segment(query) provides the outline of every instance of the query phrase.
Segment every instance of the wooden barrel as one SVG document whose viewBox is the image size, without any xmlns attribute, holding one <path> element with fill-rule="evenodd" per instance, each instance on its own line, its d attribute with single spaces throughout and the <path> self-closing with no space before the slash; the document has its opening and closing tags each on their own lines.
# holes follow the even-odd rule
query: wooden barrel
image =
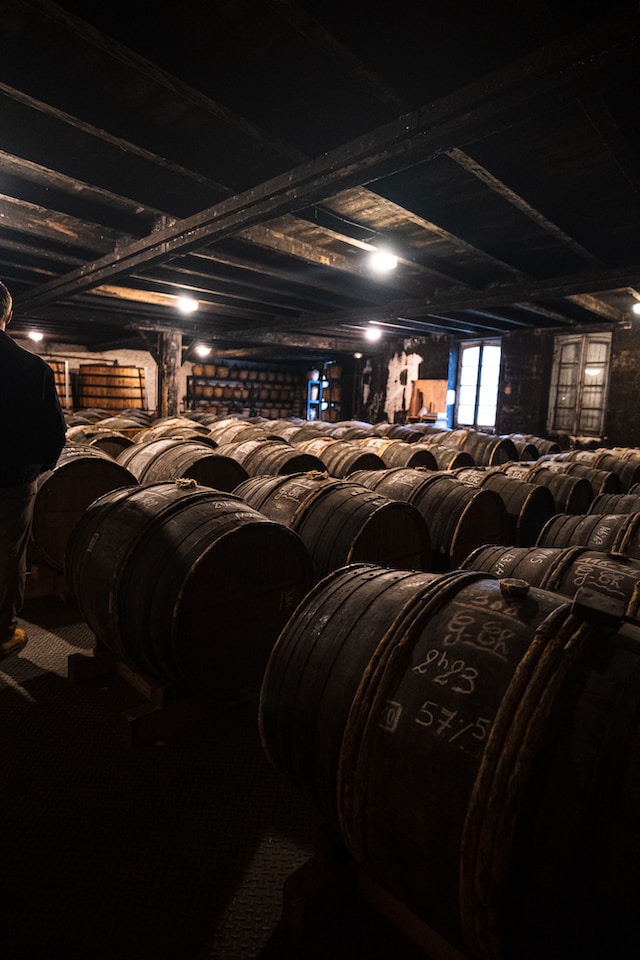
<svg viewBox="0 0 640 960">
<path fill-rule="evenodd" d="M 259 728 L 264 750 L 274 767 L 320 810 L 364 872 L 433 929 L 451 949 L 443 955 L 487 958 L 619 956 L 609 938 L 635 927 L 637 913 L 638 843 L 634 829 L 640 774 L 637 742 L 640 711 L 640 631 L 618 622 L 603 625 L 590 612 L 591 592 L 582 589 L 574 602 L 524 583 L 471 571 L 435 574 L 392 571 L 364 563 L 342 567 L 312 589 L 290 617 L 271 653 L 260 695 Z M 575 938 L 590 948 L 597 937 L 601 952 L 582 953 Z"/>
<path fill-rule="evenodd" d="M 96 433 L 87 441 L 90 446 L 94 446 L 99 448 L 110 456 L 117 460 L 120 453 L 134 443 L 132 438 L 120 432 L 104 430 Z"/>
<path fill-rule="evenodd" d="M 220 445 L 219 452 L 238 460 L 250 476 L 261 475 L 278 475 L 326 469 L 319 458 L 304 452 L 283 440 L 268 438 L 248 440 Z"/>
<path fill-rule="evenodd" d="M 425 446 L 387 437 L 373 437 L 369 436 L 353 441 L 366 450 L 374 451 L 382 460 L 385 467 L 423 467 L 434 470 L 439 469 L 434 453 Z"/>
<path fill-rule="evenodd" d="M 594 497 L 603 493 L 621 493 L 621 482 L 619 476 L 611 471 L 601 470 L 582 462 L 552 457 L 548 458 L 542 458 L 538 463 L 547 469 L 573 476 L 584 477 L 590 483 Z"/>
<path fill-rule="evenodd" d="M 605 449 L 595 450 L 575 450 L 565 454 L 566 459 L 572 462 L 577 462 L 595 469 L 602 469 L 616 473 L 619 478 L 621 486 L 621 492 L 628 492 L 630 487 L 635 483 L 640 481 L 640 460 L 636 457 L 629 458 Z"/>
<path fill-rule="evenodd" d="M 252 439 L 268 438 L 270 435 L 263 425 L 250 423 L 246 421 L 239 420 L 231 423 L 225 423 L 218 425 L 214 424 L 209 427 L 209 435 L 219 444 L 232 443 Z"/>
<path fill-rule="evenodd" d="M 271 647 L 292 611 L 313 582 L 311 562 L 303 543 L 293 531 L 272 521 L 229 493 L 169 482 L 113 491 L 92 503 L 74 529 L 68 547 L 65 566 L 67 578 L 86 621 L 104 646 L 148 674 L 216 698 L 233 698 L 254 693 L 259 687 Z"/>
<path fill-rule="evenodd" d="M 635 483 L 640 482 L 640 460 L 637 455 L 628 457 L 619 457 L 609 452 L 603 451 L 597 457 L 594 463 L 595 468 L 614 472 L 619 477 L 621 492 L 627 492 Z"/>
<path fill-rule="evenodd" d="M 460 445 L 461 449 L 471 454 L 476 464 L 489 466 L 502 464 L 512 461 L 518 461 L 519 457 L 518 452 L 513 442 L 507 437 L 496 436 L 468 430 Z"/>
<path fill-rule="evenodd" d="M 505 506 L 508 523 L 507 542 L 523 547 L 532 546 L 536 541 L 544 524 L 555 512 L 555 504 L 552 494 L 546 487 L 510 477 L 502 473 L 484 470 L 480 468 L 464 468 L 454 471 L 455 476 L 463 482 L 470 485 L 495 491 L 501 498 Z"/>
<path fill-rule="evenodd" d="M 419 442 L 416 446 L 420 448 L 424 447 L 430 451 L 436 460 L 436 465 L 438 470 L 452 470 L 462 467 L 473 467 L 475 463 L 474 459 L 470 453 L 454 446 L 450 446 L 442 443 L 432 444 L 427 440 Z"/>
<path fill-rule="evenodd" d="M 355 471 L 349 479 L 392 498 L 407 501 L 417 508 L 427 522 L 431 544 L 433 569 L 440 571 L 454 569 L 476 547 L 484 543 L 503 544 L 508 542 L 509 523 L 505 506 L 500 496 L 493 491 L 468 486 L 449 474 L 426 471 L 420 468 L 391 468 L 378 471 Z"/>
<path fill-rule="evenodd" d="M 209 438 L 209 427 L 186 417 L 167 417 L 153 422 L 139 431 L 134 439 L 136 443 L 143 443 L 153 439 L 158 439 L 165 436 L 186 437 L 200 436 L 215 445 Z"/>
<path fill-rule="evenodd" d="M 606 598 L 624 606 L 624 616 L 636 624 L 640 623 L 640 561 L 593 550 L 582 546 L 554 547 L 520 547 L 480 546 L 470 554 L 462 564 L 463 569 L 475 570 L 493 574 L 500 578 L 516 578 L 524 580 L 531 585 L 562 594 L 573 598 L 581 588 L 586 587 L 604 597 L 603 610 L 606 609 Z"/>
<path fill-rule="evenodd" d="M 359 484 L 328 477 L 321 472 L 274 477 L 254 476 L 241 484 L 233 491 L 253 507 L 272 519 L 286 524 L 298 533 L 308 549 L 318 578 L 349 562 L 365 560 L 400 569 L 429 569 L 431 560 L 430 538 L 426 523 L 416 508 L 405 502 L 400 502 L 372 492 Z"/>
<path fill-rule="evenodd" d="M 537 465 L 529 466 L 524 464 L 506 465 L 502 468 L 506 475 L 544 486 L 550 491 L 554 499 L 556 511 L 578 515 L 585 513 L 593 499 L 593 489 L 587 479 L 583 477 L 573 476 L 551 469 L 544 461 Z"/>
<path fill-rule="evenodd" d="M 91 407 L 98 406 L 111 410 L 120 410 L 126 408 L 146 408 L 145 368 L 141 367 L 99 364 L 80 364 L 77 381 L 78 403 L 80 407 Z"/>
<path fill-rule="evenodd" d="M 423 434 L 412 425 L 392 424 L 386 425 L 382 435 L 386 436 L 390 439 L 400 439 L 410 443 L 419 442 L 423 438 Z"/>
<path fill-rule="evenodd" d="M 540 453 L 536 445 L 529 441 L 523 440 L 518 440 L 511 438 L 518 455 L 517 459 L 526 461 L 531 460 L 538 460 Z"/>
<path fill-rule="evenodd" d="M 355 442 L 343 441 L 332 438 L 332 442 L 326 443 L 316 454 L 329 474 L 336 479 L 345 479 L 353 472 L 359 470 L 368 470 L 383 469 L 385 465 L 381 457 L 374 452 L 362 448 Z"/>
<path fill-rule="evenodd" d="M 142 444 L 135 444 L 118 455 L 118 461 L 129 469 L 141 483 L 154 483 L 162 481 L 171 481 L 181 478 L 188 478 L 203 486 L 230 492 L 249 475 L 245 468 L 236 460 L 222 453 L 199 439 L 160 437 Z"/>
<path fill-rule="evenodd" d="M 516 433 L 505 435 L 515 443 L 517 449 L 525 449 L 529 446 L 536 451 L 534 455 L 530 457 L 521 455 L 520 459 L 535 459 L 546 454 L 555 454 L 561 452 L 560 444 L 556 441 L 550 440 L 530 434 L 525 434 Z"/>
<path fill-rule="evenodd" d="M 55 385 L 62 409 L 71 409 L 73 405 L 71 382 L 68 360 L 61 360 L 47 359 L 46 361 L 53 372 Z"/>
<path fill-rule="evenodd" d="M 59 572 L 63 571 L 66 545 L 73 529 L 93 500 L 112 490 L 138 484 L 135 475 L 100 448 L 83 443 L 67 443 L 61 452 L 55 467 L 38 478 L 32 528 L 28 550 L 29 562 L 45 565 Z"/>
<path fill-rule="evenodd" d="M 620 514 L 640 512 L 640 489 L 635 493 L 615 493 L 609 494 L 605 493 L 595 497 L 587 512 L 591 514 Z"/>
<path fill-rule="evenodd" d="M 581 516 L 558 514 L 549 519 L 542 529 L 537 542 L 538 546 L 564 546 L 579 545 L 588 547 L 593 550 L 609 552 L 632 558 L 640 558 L 640 513 L 628 514 L 590 514 Z"/>
</svg>

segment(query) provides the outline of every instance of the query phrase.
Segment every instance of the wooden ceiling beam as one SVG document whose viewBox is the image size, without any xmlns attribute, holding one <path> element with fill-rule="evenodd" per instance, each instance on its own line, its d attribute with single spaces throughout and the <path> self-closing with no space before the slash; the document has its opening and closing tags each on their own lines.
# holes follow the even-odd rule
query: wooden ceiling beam
<svg viewBox="0 0 640 960">
<path fill-rule="evenodd" d="M 521 196 L 492 174 L 466 152 L 456 147 L 446 151 L 447 156 L 468 173 L 480 181 L 491 190 L 529 219 L 563 246 L 568 249 L 578 257 L 588 263 L 602 265 L 601 261 L 542 213 L 531 205 Z"/>
<path fill-rule="evenodd" d="M 614 71 L 624 55 L 630 56 L 638 46 L 635 17 L 628 16 L 592 25 L 569 38 L 563 38 L 457 92 L 425 106 L 320 157 L 252 189 L 243 192 L 128 247 L 25 294 L 16 307 L 69 297 L 98 284 L 133 271 L 144 263 L 150 265 L 283 214 L 309 205 L 341 190 L 423 162 L 455 147 L 464 148 L 468 141 L 511 122 L 511 118 L 526 105 L 550 94 L 571 93 L 579 78 L 585 78 L 603 70 Z"/>
<path fill-rule="evenodd" d="M 66 247 L 73 246 L 96 253 L 112 251 L 117 242 L 122 239 L 122 235 L 103 226 L 97 227 L 79 219 L 59 212 L 55 212 L 38 205 L 4 195 L 0 195 L 0 229 L 36 237 L 40 240 L 54 241 Z"/>
</svg>

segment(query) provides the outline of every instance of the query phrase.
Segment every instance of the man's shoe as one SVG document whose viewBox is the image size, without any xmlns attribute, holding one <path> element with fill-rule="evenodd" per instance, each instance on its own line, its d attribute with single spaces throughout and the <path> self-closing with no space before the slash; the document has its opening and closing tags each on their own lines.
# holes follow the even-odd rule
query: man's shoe
<svg viewBox="0 0 640 960">
<path fill-rule="evenodd" d="M 27 635 L 24 630 L 20 628 L 16 628 L 9 640 L 0 645 L 0 660 L 3 660 L 12 655 L 17 653 L 25 647 L 28 641 Z"/>
</svg>

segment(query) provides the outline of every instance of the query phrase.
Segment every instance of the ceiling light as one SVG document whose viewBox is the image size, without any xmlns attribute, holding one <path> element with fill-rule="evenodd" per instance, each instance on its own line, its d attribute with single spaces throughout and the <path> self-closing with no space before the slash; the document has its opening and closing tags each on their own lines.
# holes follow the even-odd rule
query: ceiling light
<svg viewBox="0 0 640 960">
<path fill-rule="evenodd" d="M 374 342 L 379 340 L 382 336 L 382 332 L 379 328 L 371 326 L 365 330 L 365 337 L 370 341 Z"/>
<path fill-rule="evenodd" d="M 361 359 L 363 356 L 364 355 L 360 352 L 355 352 L 353 355 L 355 359 Z"/>
<path fill-rule="evenodd" d="M 202 357 L 208 356 L 211 352 L 211 347 L 207 346 L 203 344 L 198 344 L 195 349 L 197 354 Z"/>
<path fill-rule="evenodd" d="M 398 257 L 386 250 L 375 250 L 371 255 L 370 262 L 373 269 L 383 272 L 392 270 L 396 268 L 398 263 Z"/>
<path fill-rule="evenodd" d="M 183 313 L 192 313 L 198 309 L 198 302 L 190 297 L 184 296 L 178 298 L 176 302 L 177 308 Z"/>
<path fill-rule="evenodd" d="M 34 331 L 30 331 L 28 335 L 30 339 L 35 340 L 33 341 L 40 342 L 43 338 L 43 334 L 40 332 Z"/>
<path fill-rule="evenodd" d="M 640 302 L 635 302 L 632 307 L 632 311 L 637 314 L 640 314 Z"/>
</svg>

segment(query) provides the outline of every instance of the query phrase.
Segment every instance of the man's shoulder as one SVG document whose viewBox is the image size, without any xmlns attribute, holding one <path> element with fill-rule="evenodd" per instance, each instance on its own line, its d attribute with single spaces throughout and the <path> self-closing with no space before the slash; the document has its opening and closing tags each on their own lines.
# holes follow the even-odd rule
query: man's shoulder
<svg viewBox="0 0 640 960">
<path fill-rule="evenodd" d="M 19 362 L 24 365 L 29 367 L 33 370 L 42 370 L 52 372 L 48 364 L 44 359 L 21 346 L 5 333 L 0 330 L 0 352 L 8 362 Z"/>
</svg>

